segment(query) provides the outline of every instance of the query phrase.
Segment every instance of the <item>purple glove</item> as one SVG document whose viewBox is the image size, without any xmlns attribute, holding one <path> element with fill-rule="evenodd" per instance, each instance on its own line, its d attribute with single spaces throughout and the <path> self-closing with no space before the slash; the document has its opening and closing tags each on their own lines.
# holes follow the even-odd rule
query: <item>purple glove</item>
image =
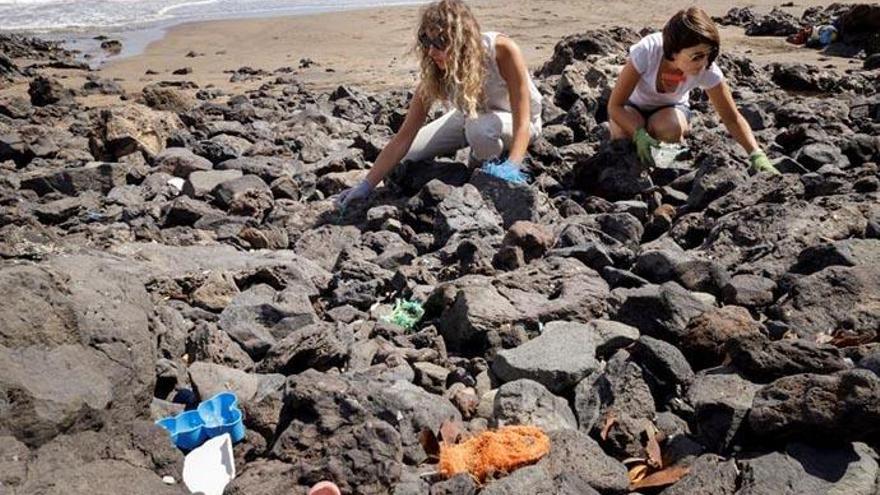
<svg viewBox="0 0 880 495">
<path fill-rule="evenodd" d="M 363 199 L 369 196 L 374 188 L 365 178 L 356 186 L 345 190 L 339 194 L 335 201 L 335 204 L 338 209 L 345 209 L 348 205 L 348 204 L 357 199 Z"/>
</svg>

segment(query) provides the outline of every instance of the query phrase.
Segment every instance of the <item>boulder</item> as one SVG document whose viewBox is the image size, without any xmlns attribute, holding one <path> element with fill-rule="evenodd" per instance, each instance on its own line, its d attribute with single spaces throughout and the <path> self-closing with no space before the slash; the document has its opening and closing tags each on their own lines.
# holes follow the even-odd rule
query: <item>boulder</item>
<svg viewBox="0 0 880 495">
<path fill-rule="evenodd" d="M 524 378 L 536 381 L 555 393 L 560 393 L 570 389 L 588 375 L 598 369 L 599 365 L 595 357 L 596 341 L 589 327 L 556 325 L 545 329 L 541 335 L 513 349 L 499 351 L 492 365 L 493 372 L 503 383 Z"/>
<path fill-rule="evenodd" d="M 868 370 L 848 370 L 829 375 L 799 374 L 781 378 L 765 386 L 756 394 L 749 417 L 749 424 L 756 433 L 770 439 L 795 439 L 821 442 L 830 438 L 841 440 L 871 438 L 878 432 L 878 420 L 880 412 L 880 377 Z"/>
<path fill-rule="evenodd" d="M 527 379 L 521 379 L 504 384 L 499 388 L 494 400 L 493 415 L 499 426 L 508 425 L 534 425 L 546 431 L 562 430 L 567 429 L 572 430 L 577 428 L 577 422 L 565 399 L 555 396 L 541 384 Z"/>
</svg>

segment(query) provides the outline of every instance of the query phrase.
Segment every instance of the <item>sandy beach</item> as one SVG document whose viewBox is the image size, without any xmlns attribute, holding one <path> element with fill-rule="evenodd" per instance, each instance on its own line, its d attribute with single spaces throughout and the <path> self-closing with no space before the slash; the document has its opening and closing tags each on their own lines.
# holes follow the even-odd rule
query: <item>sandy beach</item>
<svg viewBox="0 0 880 495">
<path fill-rule="evenodd" d="M 342 84 L 350 84 L 373 90 L 409 87 L 415 82 L 417 64 L 410 51 L 420 6 L 404 6 L 302 16 L 203 22 L 178 25 L 171 28 L 161 40 L 151 43 L 142 54 L 111 61 L 99 71 L 101 76 L 118 80 L 127 91 L 138 91 L 143 85 L 160 80 L 190 79 L 201 87 L 212 85 L 232 92 L 259 86 L 259 81 L 231 84 L 229 71 L 244 66 L 271 71 L 281 67 L 292 67 L 302 82 L 314 89 L 327 89 Z M 692 2 L 674 0 L 661 7 L 649 7 L 635 0 L 605 1 L 541 0 L 513 4 L 496 0 L 472 1 L 472 6 L 484 30 L 506 32 L 519 43 L 530 66 L 537 67 L 550 57 L 554 46 L 563 36 L 595 28 L 621 25 L 660 28 L 670 15 Z M 746 38 L 741 28 L 722 28 L 723 50 L 748 55 L 760 62 L 794 60 L 844 69 L 851 66 L 849 59 L 824 57 L 816 51 L 789 45 L 782 38 Z M 769 0 L 753 2 L 712 1 L 700 3 L 712 15 L 724 15 L 731 7 L 749 5 L 759 12 L 767 12 L 780 2 Z M 808 0 L 786 10 L 798 16 L 809 6 L 832 3 Z M 192 68 L 190 75 L 174 76 L 171 72 L 184 67 Z M 301 59 L 310 59 L 316 63 L 307 68 L 299 68 Z M 186 57 L 191 50 L 200 56 Z M 148 69 L 159 74 L 147 76 Z"/>
</svg>

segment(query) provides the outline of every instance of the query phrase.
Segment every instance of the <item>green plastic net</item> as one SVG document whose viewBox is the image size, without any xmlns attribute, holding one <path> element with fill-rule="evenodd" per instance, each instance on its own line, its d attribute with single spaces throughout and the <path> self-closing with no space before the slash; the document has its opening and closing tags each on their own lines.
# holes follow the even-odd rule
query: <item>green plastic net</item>
<svg viewBox="0 0 880 495">
<path fill-rule="evenodd" d="M 412 330 L 424 314 L 424 310 L 420 302 L 415 301 L 396 299 L 394 307 L 391 313 L 383 318 L 384 321 L 397 325 L 408 330 Z"/>
</svg>

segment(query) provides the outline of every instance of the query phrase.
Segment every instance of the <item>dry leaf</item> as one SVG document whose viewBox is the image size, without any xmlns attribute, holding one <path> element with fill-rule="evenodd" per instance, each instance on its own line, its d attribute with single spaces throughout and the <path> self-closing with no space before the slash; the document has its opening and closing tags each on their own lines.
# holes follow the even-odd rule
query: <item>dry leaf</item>
<svg viewBox="0 0 880 495">
<path fill-rule="evenodd" d="M 645 432 L 647 436 L 647 442 L 645 447 L 648 458 L 648 465 L 655 469 L 661 469 L 663 466 L 662 455 L 659 443 L 657 438 L 658 434 L 658 430 L 653 425 L 649 425 Z"/>
<path fill-rule="evenodd" d="M 648 466 L 644 464 L 638 464 L 629 469 L 628 475 L 632 485 L 639 482 L 644 479 L 647 475 L 648 471 Z"/>
<path fill-rule="evenodd" d="M 647 488 L 664 487 L 675 483 L 688 473 L 689 468 L 682 466 L 673 466 L 668 468 L 651 474 L 631 483 L 630 490 L 639 490 Z"/>
<path fill-rule="evenodd" d="M 428 457 L 434 459 L 439 458 L 440 448 L 439 442 L 435 434 L 429 428 L 423 428 L 419 435 L 419 441 Z"/>
<path fill-rule="evenodd" d="M 604 442 L 607 438 L 611 428 L 617 423 L 616 417 L 613 411 L 609 411 L 606 415 L 604 425 L 600 433 L 600 437 Z"/>
<path fill-rule="evenodd" d="M 851 347 L 869 343 L 873 341 L 876 338 L 876 334 L 858 334 L 843 330 L 839 330 L 832 333 L 829 343 L 834 346 L 842 348 L 845 347 Z"/>
</svg>

